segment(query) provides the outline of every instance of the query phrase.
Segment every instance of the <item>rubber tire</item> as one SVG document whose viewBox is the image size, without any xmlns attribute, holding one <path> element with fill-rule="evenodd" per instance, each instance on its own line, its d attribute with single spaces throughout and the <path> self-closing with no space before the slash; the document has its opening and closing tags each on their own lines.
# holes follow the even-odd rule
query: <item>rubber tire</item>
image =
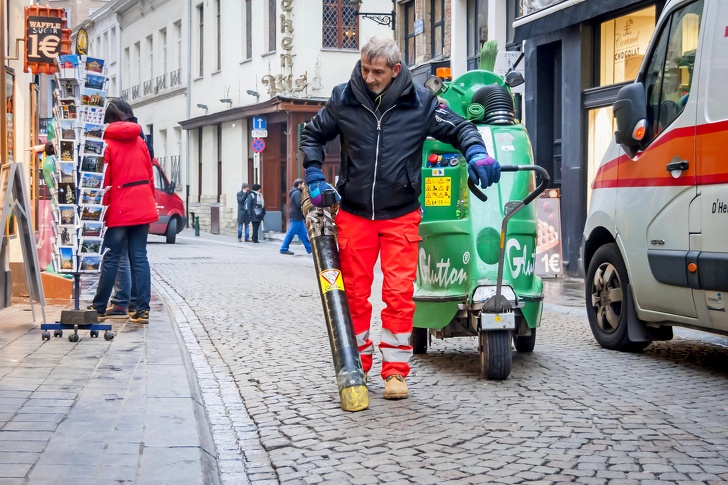
<svg viewBox="0 0 728 485">
<path fill-rule="evenodd" d="M 413 348 L 413 354 L 417 355 L 426 354 L 428 347 L 429 329 L 413 327 L 411 335 L 411 344 Z"/>
<path fill-rule="evenodd" d="M 528 353 L 533 352 L 536 342 L 536 328 L 530 328 L 531 332 L 531 336 L 514 336 L 514 345 L 518 353 Z"/>
<path fill-rule="evenodd" d="M 511 372 L 512 364 L 512 335 L 510 330 L 498 330 L 496 331 L 483 331 L 479 332 L 480 357 L 480 377 L 490 380 L 503 380 L 507 379 Z"/>
<path fill-rule="evenodd" d="M 612 243 L 601 246 L 595 253 L 590 262 L 585 281 L 585 302 L 589 323 L 595 339 L 602 347 L 611 350 L 631 352 L 639 352 L 649 345 L 652 341 L 634 342 L 629 339 L 628 328 L 628 315 L 626 299 L 629 295 L 624 294 L 624 289 L 628 288 L 629 278 L 623 258 L 616 243 Z M 621 300 L 613 301 L 607 298 L 610 290 L 622 289 Z M 607 308 L 618 317 L 616 328 L 606 318 Z M 599 298 L 601 305 L 595 306 L 592 302 L 592 296 L 600 292 L 604 294 L 604 299 Z M 603 279 L 604 274 L 612 267 L 613 271 L 605 285 Z M 598 272 L 599 285 L 602 289 L 598 289 L 594 279 Z M 605 314 L 600 316 L 603 307 Z"/>
<path fill-rule="evenodd" d="M 177 217 L 172 217 L 169 221 L 165 234 L 167 244 L 173 244 L 176 242 L 177 228 Z"/>
</svg>

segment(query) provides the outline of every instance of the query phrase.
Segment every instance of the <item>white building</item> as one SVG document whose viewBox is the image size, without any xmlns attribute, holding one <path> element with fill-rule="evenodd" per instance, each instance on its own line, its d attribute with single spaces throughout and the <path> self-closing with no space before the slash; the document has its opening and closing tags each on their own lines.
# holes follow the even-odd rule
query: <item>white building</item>
<svg viewBox="0 0 728 485">
<path fill-rule="evenodd" d="M 176 189 L 184 200 L 186 139 L 178 122 L 187 117 L 187 54 L 189 46 L 187 7 L 189 2 L 177 0 L 114 0 L 98 10 L 82 26 L 86 28 L 90 38 L 89 55 L 107 59 L 109 83 L 109 96 L 122 98 L 130 103 L 146 135 L 151 138 L 154 149 L 154 155 L 162 166 L 168 178 L 175 183 Z"/>
<path fill-rule="evenodd" d="M 268 214 L 264 223 L 267 230 L 281 230 L 285 227 L 287 193 L 294 179 L 304 174 L 298 150 L 299 128 L 321 108 L 335 85 L 348 81 L 358 58 L 361 45 L 372 35 L 393 35 L 391 28 L 357 16 L 349 0 L 191 0 L 190 25 L 189 116 L 178 119 L 189 133 L 190 189 L 190 211 L 199 216 L 202 230 L 217 233 L 233 234 L 237 228 L 237 194 L 243 182 L 262 184 Z M 256 164 L 251 146 L 252 120 L 253 116 L 263 116 L 267 122 L 266 147 Z M 338 169 L 339 149 L 333 144 L 324 169 L 332 181 Z M 365 11 L 390 12 L 393 4 L 390 0 L 367 0 Z"/>
</svg>

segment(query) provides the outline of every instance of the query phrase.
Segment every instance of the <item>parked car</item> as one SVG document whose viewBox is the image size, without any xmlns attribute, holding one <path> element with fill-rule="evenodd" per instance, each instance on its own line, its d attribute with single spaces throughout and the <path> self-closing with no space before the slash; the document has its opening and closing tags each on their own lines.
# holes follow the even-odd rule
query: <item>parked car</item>
<svg viewBox="0 0 728 485">
<path fill-rule="evenodd" d="M 728 288 L 728 168 L 725 159 L 725 144 L 728 137 L 728 91 L 725 86 L 728 67 L 726 62 L 728 2 L 724 0 L 671 0 L 666 3 L 635 82 L 621 89 L 613 107 L 618 129 L 593 182 L 592 197 L 584 231 L 582 258 L 586 274 L 586 308 L 594 337 L 601 346 L 612 350 L 640 351 L 653 341 L 671 339 L 674 324 L 728 336 L 728 313 L 725 299 Z"/>
<path fill-rule="evenodd" d="M 174 244 L 176 240 L 176 235 L 182 231 L 187 225 L 187 219 L 183 200 L 175 193 L 175 182 L 170 182 L 166 176 L 161 166 L 155 158 L 152 159 L 154 179 L 156 205 L 159 215 L 159 220 L 150 225 L 150 234 L 165 236 L 167 244 Z"/>
</svg>

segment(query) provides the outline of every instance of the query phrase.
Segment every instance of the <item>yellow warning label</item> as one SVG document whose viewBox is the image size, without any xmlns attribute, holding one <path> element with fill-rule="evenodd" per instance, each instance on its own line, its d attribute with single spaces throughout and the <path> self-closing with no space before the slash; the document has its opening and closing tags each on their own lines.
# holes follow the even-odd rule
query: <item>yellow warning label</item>
<svg viewBox="0 0 728 485">
<path fill-rule="evenodd" d="M 322 291 L 324 294 L 330 291 L 338 290 L 340 291 L 344 291 L 344 287 L 343 280 L 340 270 L 336 269 L 329 269 L 321 272 L 319 276 L 320 278 L 320 284 Z"/>
<path fill-rule="evenodd" d="M 447 206 L 451 205 L 451 177 L 430 177 L 425 179 L 425 206 Z"/>
</svg>

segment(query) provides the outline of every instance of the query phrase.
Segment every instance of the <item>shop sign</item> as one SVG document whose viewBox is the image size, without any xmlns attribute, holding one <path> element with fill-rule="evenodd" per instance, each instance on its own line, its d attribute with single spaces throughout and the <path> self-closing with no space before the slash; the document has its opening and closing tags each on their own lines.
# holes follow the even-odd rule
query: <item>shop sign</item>
<svg viewBox="0 0 728 485">
<path fill-rule="evenodd" d="M 70 54 L 70 29 L 65 28 L 65 9 L 34 6 L 25 7 L 25 42 L 26 48 L 24 60 L 24 72 L 52 74 L 56 72 L 55 59 L 62 54 Z"/>
<path fill-rule="evenodd" d="M 262 83 L 267 86 L 270 96 L 275 96 L 279 94 L 295 95 L 299 95 L 308 87 L 307 75 L 303 74 L 294 81 L 293 76 L 293 34 L 294 30 L 292 13 L 293 9 L 293 0 L 281 0 L 280 7 L 284 13 L 280 15 L 280 31 L 283 35 L 281 42 L 281 46 L 282 54 L 280 54 L 281 63 L 280 68 L 281 72 L 277 75 L 269 74 L 262 77 Z"/>
<path fill-rule="evenodd" d="M 87 55 L 88 51 L 89 40 L 87 31 L 83 28 L 80 28 L 77 33 L 76 38 L 75 50 L 77 55 Z"/>
<path fill-rule="evenodd" d="M 562 252 L 559 190 L 554 189 L 545 191 L 537 200 L 538 226 L 536 248 L 536 262 L 535 273 L 541 277 L 559 277 L 563 275 L 562 262 Z"/>
</svg>

